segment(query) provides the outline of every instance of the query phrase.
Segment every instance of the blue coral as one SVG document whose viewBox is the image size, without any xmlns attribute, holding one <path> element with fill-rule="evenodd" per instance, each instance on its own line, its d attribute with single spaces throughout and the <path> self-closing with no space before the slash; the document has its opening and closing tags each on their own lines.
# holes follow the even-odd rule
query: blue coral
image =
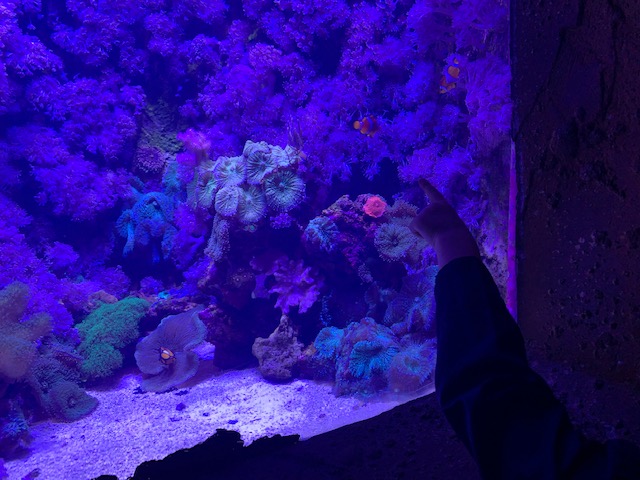
<svg viewBox="0 0 640 480">
<path fill-rule="evenodd" d="M 335 250 L 339 234 L 338 228 L 334 221 L 327 217 L 323 216 L 318 216 L 311 220 L 305 229 L 303 236 L 303 241 L 306 248 L 312 252 L 318 251 L 331 252 Z"/>
<path fill-rule="evenodd" d="M 397 337 L 388 327 L 379 324 L 373 319 L 368 316 L 357 322 L 353 322 L 342 330 L 343 334 L 339 339 L 339 345 L 335 354 L 336 371 L 335 380 L 335 389 L 337 394 L 353 394 L 368 395 L 386 388 L 387 384 L 385 373 L 400 350 L 400 345 Z M 329 354 L 333 343 L 337 341 L 339 335 L 335 330 L 326 330 L 319 343 Z"/>
<path fill-rule="evenodd" d="M 20 453 L 27 448 L 32 439 L 28 422 L 20 405 L 17 400 L 6 398 L 0 399 L 0 451 L 5 458 L 7 458 L 16 454 Z"/>
<path fill-rule="evenodd" d="M 396 343 L 384 337 L 380 337 L 373 340 L 358 341 L 352 348 L 349 358 L 349 370 L 352 375 L 357 378 L 369 378 L 376 372 L 381 373 L 385 372 L 389 367 L 394 357 L 398 353 L 399 349 Z"/>
<path fill-rule="evenodd" d="M 344 330 L 331 326 L 321 329 L 313 343 L 317 356 L 324 359 L 330 359 L 335 360 L 342 340 L 344 336 Z"/>
<path fill-rule="evenodd" d="M 217 189 L 217 182 L 214 177 L 212 177 L 206 181 L 202 187 L 198 191 L 198 202 L 203 208 L 208 209 L 212 206 L 215 197 L 215 193 Z"/>
<path fill-rule="evenodd" d="M 136 202 L 132 208 L 123 212 L 116 222 L 116 227 L 120 235 L 126 239 L 125 245 L 123 249 L 123 256 L 130 255 L 136 246 L 151 246 L 153 261 L 158 263 L 161 251 L 163 259 L 168 259 L 174 244 L 174 240 L 177 230 L 174 225 L 174 202 L 170 197 L 160 192 L 152 192 L 145 194 L 141 194 L 134 189 L 134 194 L 137 198 Z"/>
<path fill-rule="evenodd" d="M 277 166 L 276 159 L 271 154 L 272 147 L 264 142 L 255 143 L 251 141 L 247 141 L 242 154 L 246 157 L 246 172 L 247 182 L 251 184 L 259 184 L 263 182 L 264 177 L 274 171 Z"/>
<path fill-rule="evenodd" d="M 209 240 L 205 249 L 204 253 L 214 261 L 219 261 L 223 259 L 229 250 L 230 246 L 230 226 L 229 221 L 220 215 L 215 215 Z"/>
<path fill-rule="evenodd" d="M 290 260 L 285 257 L 282 257 L 274 263 L 274 269 L 273 274 L 276 281 L 274 285 L 269 289 L 269 293 L 277 293 L 278 297 L 275 304 L 276 307 L 281 309 L 284 314 L 288 314 L 291 308 L 297 307 L 299 313 L 303 313 L 310 309 L 318 298 L 324 283 L 316 268 L 306 267 L 303 261 Z"/>
</svg>

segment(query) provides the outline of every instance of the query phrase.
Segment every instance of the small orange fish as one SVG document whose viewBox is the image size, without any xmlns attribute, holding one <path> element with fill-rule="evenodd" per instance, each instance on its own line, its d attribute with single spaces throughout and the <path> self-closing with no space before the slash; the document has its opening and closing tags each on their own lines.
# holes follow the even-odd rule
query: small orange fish
<svg viewBox="0 0 640 480">
<path fill-rule="evenodd" d="M 447 64 L 443 70 L 443 73 L 440 79 L 439 85 L 440 83 L 439 93 L 444 94 L 456 88 L 459 78 L 461 71 L 458 58 L 453 56 L 448 59 Z"/>
<path fill-rule="evenodd" d="M 456 66 L 448 66 L 446 70 L 446 74 L 450 77 L 457 80 L 460 74 L 460 68 Z"/>
<path fill-rule="evenodd" d="M 370 137 L 373 137 L 380 129 L 380 124 L 375 116 L 371 115 L 367 115 L 360 120 L 353 121 L 353 127 L 361 133 Z"/>
<path fill-rule="evenodd" d="M 176 359 L 175 354 L 169 349 L 165 347 L 160 347 L 159 350 L 160 358 L 160 362 L 164 364 L 165 365 L 169 365 L 175 363 Z"/>
<path fill-rule="evenodd" d="M 439 94 L 443 94 L 447 93 L 455 88 L 456 88 L 456 83 L 452 82 L 448 82 L 446 76 L 442 74 L 440 81 Z"/>
</svg>

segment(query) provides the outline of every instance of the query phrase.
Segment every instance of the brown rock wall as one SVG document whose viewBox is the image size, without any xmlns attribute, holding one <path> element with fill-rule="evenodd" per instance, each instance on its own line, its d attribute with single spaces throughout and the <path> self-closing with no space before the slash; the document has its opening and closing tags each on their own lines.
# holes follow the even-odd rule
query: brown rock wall
<svg viewBox="0 0 640 480">
<path fill-rule="evenodd" d="M 541 0 L 514 3 L 513 63 L 514 134 L 517 147 L 520 173 L 519 273 L 519 323 L 528 342 L 531 357 L 567 405 L 576 422 L 596 437 L 624 436 L 640 442 L 640 274 L 640 4 L 634 1 L 594 0 L 547 2 Z"/>
</svg>

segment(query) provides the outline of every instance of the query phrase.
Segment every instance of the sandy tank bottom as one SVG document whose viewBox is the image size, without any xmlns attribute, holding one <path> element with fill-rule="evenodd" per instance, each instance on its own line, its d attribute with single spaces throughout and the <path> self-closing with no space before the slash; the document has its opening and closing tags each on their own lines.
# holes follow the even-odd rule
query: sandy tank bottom
<svg viewBox="0 0 640 480">
<path fill-rule="evenodd" d="M 141 393 L 138 389 L 140 376 L 134 373 L 126 374 L 110 390 L 87 390 L 101 402 L 96 411 L 87 417 L 72 423 L 41 422 L 32 426 L 33 439 L 30 456 L 5 463 L 11 480 L 18 480 L 35 469 L 40 469 L 39 477 L 48 480 L 79 480 L 92 479 L 103 474 L 115 475 L 122 480 L 132 476 L 137 466 L 144 461 L 162 458 L 180 449 L 192 447 L 213 435 L 218 428 L 239 431 L 246 445 L 263 436 L 298 434 L 304 439 L 339 427 L 375 416 L 410 399 L 380 399 L 369 402 L 349 397 L 334 397 L 331 384 L 298 379 L 286 384 L 272 384 L 263 380 L 256 368 L 215 374 L 195 384 L 163 394 Z M 429 393 L 430 389 L 419 394 Z"/>
</svg>

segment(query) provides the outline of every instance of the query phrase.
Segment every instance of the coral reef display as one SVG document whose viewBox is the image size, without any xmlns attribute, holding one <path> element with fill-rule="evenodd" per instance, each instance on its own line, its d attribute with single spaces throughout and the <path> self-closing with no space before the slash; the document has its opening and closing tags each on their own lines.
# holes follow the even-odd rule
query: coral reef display
<svg viewBox="0 0 640 480">
<path fill-rule="evenodd" d="M 334 381 L 336 396 L 415 392 L 432 381 L 435 360 L 433 288 L 437 271 L 433 249 L 410 230 L 409 223 L 426 201 L 414 182 L 424 176 L 440 189 L 475 233 L 488 266 L 504 288 L 507 269 L 507 217 L 510 108 L 506 2 L 499 0 L 360 2 L 329 0 L 314 2 L 214 1 L 132 2 L 123 0 L 48 2 L 14 0 L 0 4 L 0 408 L 0 462 L 28 449 L 30 421 L 53 419 L 70 422 L 91 414 L 98 403 L 84 388 L 107 388 L 126 370 L 136 369 L 141 391 L 166 392 L 194 380 L 202 358 L 220 368 L 259 367 L 266 381 L 285 382 L 296 376 Z M 213 358 L 197 350 L 206 343 L 216 346 Z"/>
<path fill-rule="evenodd" d="M 135 354 L 136 362 L 141 371 L 149 376 L 141 381 L 141 388 L 146 391 L 162 392 L 181 384 L 190 378 L 196 373 L 199 362 L 199 356 L 193 350 L 202 343 L 206 335 L 206 326 L 197 316 L 203 307 L 197 307 L 180 314 L 167 316 L 162 320 L 157 328 L 137 344 Z"/>
</svg>

